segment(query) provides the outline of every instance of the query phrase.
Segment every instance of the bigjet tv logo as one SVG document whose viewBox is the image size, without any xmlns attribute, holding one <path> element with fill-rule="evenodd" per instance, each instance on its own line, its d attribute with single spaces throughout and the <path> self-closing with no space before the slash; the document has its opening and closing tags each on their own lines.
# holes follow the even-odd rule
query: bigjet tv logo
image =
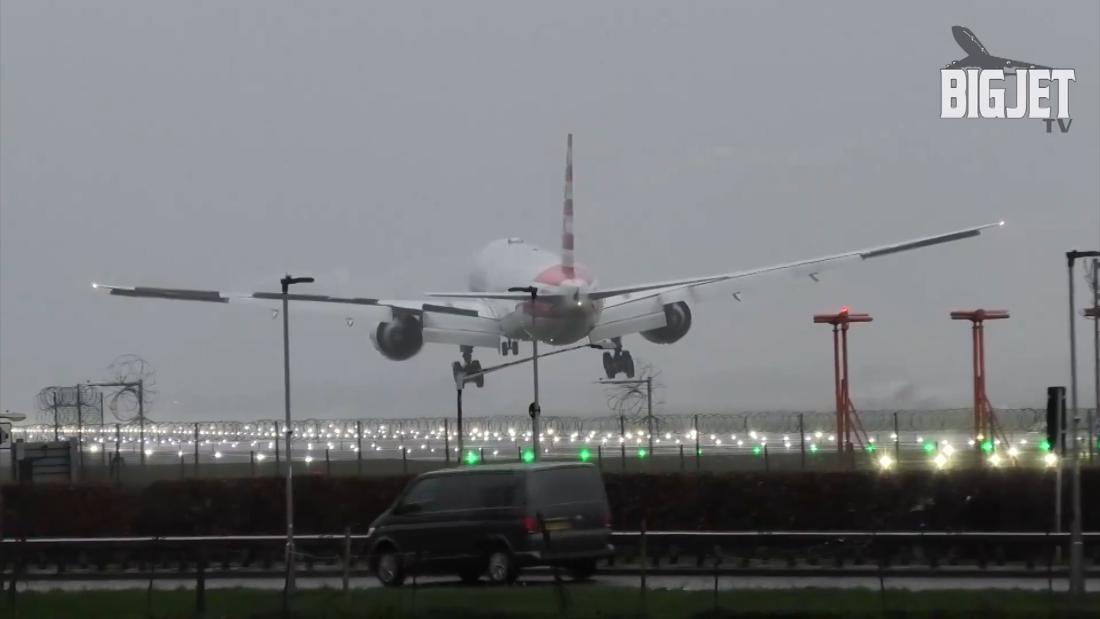
<svg viewBox="0 0 1100 619">
<path fill-rule="evenodd" d="M 970 29 L 955 25 L 952 30 L 955 41 L 967 53 L 966 57 L 952 62 L 941 70 L 941 118 L 973 118 L 1044 119 L 1047 132 L 1051 134 L 1055 121 L 1061 133 L 1068 133 L 1071 122 L 1069 84 L 1075 80 L 1075 69 L 1054 69 L 1050 67 L 991 55 Z"/>
</svg>

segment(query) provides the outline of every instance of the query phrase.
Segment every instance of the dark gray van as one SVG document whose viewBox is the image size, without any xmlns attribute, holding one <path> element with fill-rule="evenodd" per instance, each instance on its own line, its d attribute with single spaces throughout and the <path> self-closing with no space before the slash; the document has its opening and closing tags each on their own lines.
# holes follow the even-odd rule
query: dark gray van
<svg viewBox="0 0 1100 619">
<path fill-rule="evenodd" d="M 536 464 L 490 465 L 445 470 L 423 474 L 412 481 L 389 509 L 374 521 L 368 533 L 370 567 L 385 586 L 399 586 L 408 574 L 457 574 L 467 583 L 486 575 L 493 583 L 512 583 L 523 566 L 558 565 L 576 579 L 588 578 L 595 572 L 597 560 L 612 554 L 609 507 L 599 470 L 591 464 L 569 463 L 540 463 Z"/>
</svg>

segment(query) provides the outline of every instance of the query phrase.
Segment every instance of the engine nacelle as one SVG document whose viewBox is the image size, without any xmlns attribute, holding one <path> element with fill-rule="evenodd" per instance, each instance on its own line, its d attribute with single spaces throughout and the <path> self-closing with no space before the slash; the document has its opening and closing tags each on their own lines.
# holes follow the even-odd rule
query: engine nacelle
<svg viewBox="0 0 1100 619">
<path fill-rule="evenodd" d="M 418 317 L 412 314 L 407 314 L 396 317 L 393 322 L 381 322 L 369 333 L 373 345 L 382 355 L 391 360 L 400 361 L 409 359 L 420 351 L 423 345 L 423 330 L 421 322 Z"/>
<path fill-rule="evenodd" d="M 656 329 L 641 332 L 642 337 L 651 342 L 661 344 L 670 344 L 679 340 L 687 334 L 692 324 L 692 316 L 690 308 L 684 301 L 664 305 L 664 311 L 666 315 L 666 326 Z"/>
</svg>

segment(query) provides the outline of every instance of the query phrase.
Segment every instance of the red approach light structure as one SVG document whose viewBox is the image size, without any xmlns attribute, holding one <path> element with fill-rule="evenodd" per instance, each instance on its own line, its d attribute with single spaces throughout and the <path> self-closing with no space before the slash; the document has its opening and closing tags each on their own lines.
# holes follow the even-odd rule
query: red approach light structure
<svg viewBox="0 0 1100 619">
<path fill-rule="evenodd" d="M 995 412 L 987 397 L 984 341 L 984 320 L 1009 319 L 1009 312 L 1005 310 L 995 310 L 978 309 L 974 310 L 962 310 L 950 312 L 950 317 L 955 320 L 969 320 L 972 324 L 972 352 L 974 435 L 979 448 L 983 448 L 983 442 L 997 438 L 1007 445 L 1007 439 L 997 422 Z"/>
<path fill-rule="evenodd" d="M 866 449 L 871 444 L 850 398 L 849 385 L 847 333 L 850 323 L 863 323 L 872 321 L 871 317 L 864 313 L 851 313 L 845 305 L 837 314 L 814 314 L 814 323 L 832 325 L 834 354 L 834 376 L 836 405 L 836 433 L 838 453 L 853 452 L 852 438 L 853 434 L 861 449 Z"/>
</svg>

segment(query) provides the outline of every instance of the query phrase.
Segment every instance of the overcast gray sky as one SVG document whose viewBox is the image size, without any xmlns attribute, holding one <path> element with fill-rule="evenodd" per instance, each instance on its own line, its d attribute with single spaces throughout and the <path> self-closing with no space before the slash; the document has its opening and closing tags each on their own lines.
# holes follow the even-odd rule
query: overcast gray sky
<svg viewBox="0 0 1100 619">
<path fill-rule="evenodd" d="M 853 396 L 858 406 L 962 407 L 970 400 L 968 327 L 947 318 L 950 309 L 982 306 L 1011 309 L 1012 319 L 988 327 L 989 390 L 995 406 L 1037 405 L 1047 385 L 1068 383 L 1064 250 L 1100 246 L 1100 79 L 1100 6 L 1095 2 L 1042 3 L 722 2 L 389 2 L 50 2 L 6 0 L 0 5 L 0 407 L 29 412 L 40 387 L 100 378 L 115 355 L 136 352 L 156 367 L 159 395 L 150 415 L 157 419 L 257 419 L 282 415 L 281 324 L 259 309 L 113 298 L 91 292 L 89 281 L 247 291 L 274 290 L 286 270 L 318 277 L 311 291 L 397 298 L 464 286 L 474 252 L 492 238 L 514 235 L 557 249 L 565 133 L 575 132 L 577 255 L 609 285 L 761 266 L 1004 219 L 1009 226 L 974 241 L 883 259 L 813 281 L 787 281 L 747 291 L 743 303 L 717 301 L 696 307 L 693 331 L 676 345 L 659 346 L 631 337 L 629 348 L 662 370 L 664 410 L 829 409 L 832 399 L 830 336 L 810 315 L 847 304 L 876 318 L 852 334 Z M 296 416 L 328 417 L 444 415 L 453 411 L 452 347 L 429 347 L 408 362 L 390 362 L 372 350 L 364 323 L 348 330 L 340 318 L 292 315 Z M 993 54 L 1076 70 L 1068 135 L 1046 134 L 1039 121 L 939 120 L 939 68 L 964 55 L 950 35 L 955 23 L 970 26 Z M 606 414 L 597 353 L 578 351 L 543 364 L 545 414 Z M 530 399 L 529 371 L 492 375 L 487 387 L 466 397 L 468 414 L 519 413 Z M 1083 395 L 1091 392 L 1091 336 L 1082 333 Z"/>
</svg>

